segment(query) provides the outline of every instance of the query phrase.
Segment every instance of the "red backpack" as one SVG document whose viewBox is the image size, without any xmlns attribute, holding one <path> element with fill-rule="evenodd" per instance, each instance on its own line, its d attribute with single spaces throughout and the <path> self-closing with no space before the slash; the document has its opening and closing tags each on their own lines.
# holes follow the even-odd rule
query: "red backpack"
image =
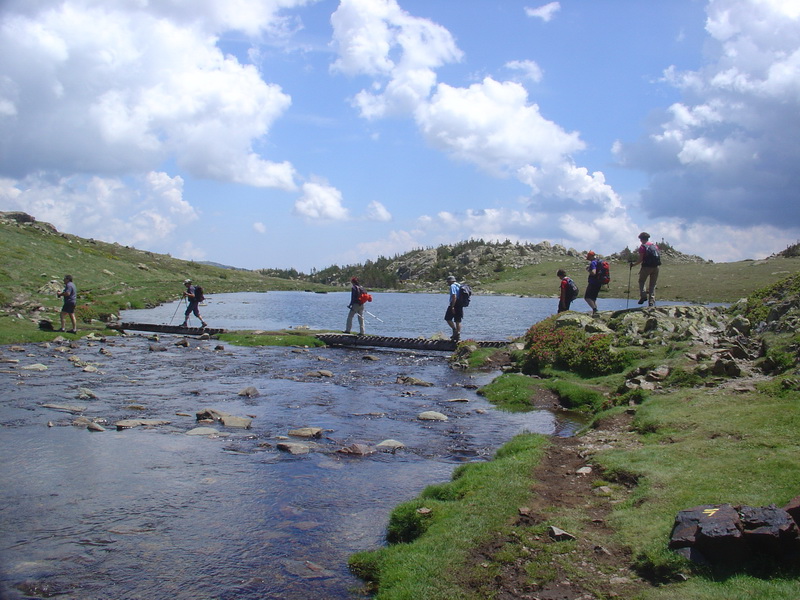
<svg viewBox="0 0 800 600">
<path fill-rule="evenodd" d="M 596 273 L 597 281 L 602 285 L 609 284 L 610 280 L 610 266 L 607 260 L 597 261 L 597 266 Z"/>
</svg>

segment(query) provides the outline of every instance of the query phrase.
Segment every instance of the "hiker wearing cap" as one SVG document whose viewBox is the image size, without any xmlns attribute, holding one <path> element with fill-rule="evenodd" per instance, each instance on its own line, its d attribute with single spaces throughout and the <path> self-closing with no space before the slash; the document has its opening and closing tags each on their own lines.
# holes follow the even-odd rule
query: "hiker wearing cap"
<svg viewBox="0 0 800 600">
<path fill-rule="evenodd" d="M 593 316 L 597 315 L 598 311 L 596 301 L 602 284 L 598 277 L 598 263 L 595 252 L 590 250 L 586 255 L 586 259 L 589 263 L 586 268 L 588 275 L 588 280 L 584 298 L 592 310 Z"/>
<path fill-rule="evenodd" d="M 191 279 L 187 279 L 184 281 L 185 289 L 182 296 L 187 299 L 187 307 L 185 313 L 185 319 L 181 326 L 184 327 L 188 327 L 188 323 L 189 315 L 193 313 L 201 322 L 201 326 L 204 328 L 208 326 L 199 313 L 199 304 L 202 299 L 197 292 L 197 287 L 193 285 Z"/>
<path fill-rule="evenodd" d="M 364 305 L 362 301 L 362 296 L 365 292 L 357 277 L 351 277 L 351 298 L 349 306 L 348 304 L 349 311 L 344 332 L 348 334 L 351 333 L 353 318 L 356 314 L 358 317 L 360 335 L 365 335 Z"/>
<path fill-rule="evenodd" d="M 451 340 L 456 341 L 460 341 L 461 326 L 461 322 L 463 318 L 463 306 L 459 301 L 460 285 L 454 276 L 450 275 L 446 280 L 449 285 L 449 303 L 444 318 L 452 330 Z"/>
<path fill-rule="evenodd" d="M 646 301 L 650 307 L 655 306 L 655 290 L 659 274 L 659 267 L 661 263 L 660 252 L 657 245 L 649 241 L 651 235 L 646 232 L 641 232 L 638 237 L 641 243 L 638 249 L 638 260 L 630 264 L 631 270 L 634 266 L 641 265 L 638 280 L 639 284 L 640 298 L 637 304 L 644 304 Z"/>
</svg>

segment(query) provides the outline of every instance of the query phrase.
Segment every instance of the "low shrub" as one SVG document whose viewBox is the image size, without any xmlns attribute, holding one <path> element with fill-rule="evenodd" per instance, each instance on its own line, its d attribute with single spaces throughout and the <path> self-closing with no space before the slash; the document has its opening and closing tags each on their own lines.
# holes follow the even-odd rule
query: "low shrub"
<svg viewBox="0 0 800 600">
<path fill-rule="evenodd" d="M 525 336 L 525 352 L 522 369 L 526 374 L 541 374 L 547 367 L 570 371 L 586 377 L 598 377 L 621 371 L 633 361 L 636 355 L 630 350 L 618 350 L 613 347 L 614 336 L 605 334 L 596 334 L 590 335 L 575 327 L 557 327 L 555 316 L 540 322 L 531 327 Z"/>
<path fill-rule="evenodd" d="M 98 318 L 98 316 L 94 308 L 87 304 L 82 304 L 75 307 L 75 315 L 76 319 L 84 323 L 90 323 Z"/>
</svg>

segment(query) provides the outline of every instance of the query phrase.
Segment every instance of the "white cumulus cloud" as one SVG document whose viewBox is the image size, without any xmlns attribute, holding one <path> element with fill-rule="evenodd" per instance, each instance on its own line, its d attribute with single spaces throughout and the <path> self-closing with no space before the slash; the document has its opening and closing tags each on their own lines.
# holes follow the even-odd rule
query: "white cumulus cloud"
<svg viewBox="0 0 800 600">
<path fill-rule="evenodd" d="M 327 183 L 315 182 L 309 182 L 302 185 L 303 195 L 295 202 L 294 213 L 309 220 L 343 221 L 349 219 L 349 211 L 342 205 L 342 195 L 340 191 Z"/>
<path fill-rule="evenodd" d="M 526 7 L 525 10 L 526 15 L 533 18 L 538 18 L 548 23 L 560 9 L 561 7 L 559 2 L 555 1 L 535 8 Z"/>
</svg>

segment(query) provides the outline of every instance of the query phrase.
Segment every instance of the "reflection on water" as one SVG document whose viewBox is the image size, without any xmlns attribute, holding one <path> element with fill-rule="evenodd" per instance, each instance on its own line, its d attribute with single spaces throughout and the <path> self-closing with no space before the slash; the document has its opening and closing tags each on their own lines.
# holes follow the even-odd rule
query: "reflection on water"
<svg viewBox="0 0 800 600">
<path fill-rule="evenodd" d="M 162 336 L 164 352 L 152 351 L 144 335 L 99 342 L 83 342 L 64 353 L 54 346 L 30 345 L 15 355 L 20 365 L 0 375 L 0 598 L 55 596 L 85 600 L 160 598 L 268 599 L 347 598 L 359 583 L 345 567 L 350 553 L 382 545 L 389 511 L 400 502 L 414 497 L 428 484 L 448 480 L 455 463 L 488 459 L 503 442 L 522 431 L 567 435 L 578 425 L 560 421 L 548 410 L 516 415 L 497 411 L 474 391 L 492 378 L 451 371 L 442 355 L 370 350 L 217 347 L 217 342 L 191 340 L 189 348 L 175 346 L 178 337 Z M 251 430 L 217 428 L 227 437 L 193 437 L 185 434 L 197 425 L 194 414 L 205 407 L 254 418 Z M 321 426 L 325 432 L 312 453 L 294 456 L 276 450 L 276 444 L 292 427 Z M 95 433 L 70 425 L 75 415 L 42 406 L 45 402 L 83 406 L 84 417 L 108 419 L 107 431 Z M 356 442 L 373 446 L 387 438 L 403 441 L 407 449 L 361 457 L 344 456 L 335 450 Z M 164 419 L 168 425 L 115 432 L 113 423 L 122 418 Z M 432 387 L 410 387 L 395 383 L 399 375 L 410 375 L 436 384 Z M 423 410 L 436 410 L 448 415 L 448 422 L 423 422 L 416 418 Z M 251 399 L 237 393 L 250 385 L 261 393 Z M 20 370 L 34 362 L 48 366 L 45 372 Z M 97 399 L 78 399 L 82 387 L 95 392 Z M 321 369 L 331 370 L 332 378 L 313 375 Z M 97 366 L 97 373 L 83 371 L 85 363 Z M 330 296 L 298 294 L 304 299 Z M 364 361 L 366 352 L 379 360 Z"/>
</svg>

